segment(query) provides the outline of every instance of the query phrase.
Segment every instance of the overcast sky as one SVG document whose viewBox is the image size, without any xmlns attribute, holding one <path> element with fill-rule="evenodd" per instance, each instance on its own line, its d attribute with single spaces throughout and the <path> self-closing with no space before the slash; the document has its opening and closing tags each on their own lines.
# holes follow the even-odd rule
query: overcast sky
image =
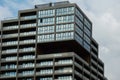
<svg viewBox="0 0 120 80">
<path fill-rule="evenodd" d="M 105 64 L 105 77 L 106 75 L 109 80 L 119 80 L 120 72 L 120 38 L 120 4 L 120 0 L 68 0 L 71 2 L 77 3 L 79 6 L 91 20 L 93 23 L 93 36 L 97 41 L 99 44 L 99 51 L 100 57 L 103 61 Z M 57 0 L 0 0 L 0 20 L 3 20 L 4 18 L 13 17 L 17 16 L 18 10 L 28 9 L 30 8 L 34 8 L 35 3 L 36 4 L 39 4 L 58 1 Z M 59 0 L 59 1 L 63 1 L 64 0 Z"/>
</svg>

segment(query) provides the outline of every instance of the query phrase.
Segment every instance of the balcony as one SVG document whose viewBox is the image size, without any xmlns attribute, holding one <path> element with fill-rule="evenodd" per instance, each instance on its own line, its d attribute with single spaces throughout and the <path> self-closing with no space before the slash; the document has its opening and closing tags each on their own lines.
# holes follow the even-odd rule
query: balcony
<svg viewBox="0 0 120 80">
<path fill-rule="evenodd" d="M 35 51 L 35 48 L 33 47 L 29 47 L 27 48 L 19 49 L 19 53 L 26 52 L 31 52 Z"/>
<path fill-rule="evenodd" d="M 34 75 L 34 71 L 24 71 L 18 74 L 19 77 L 26 76 L 33 76 Z"/>
<path fill-rule="evenodd" d="M 21 46 L 23 44 L 32 44 L 36 42 L 36 40 L 32 39 L 30 40 L 26 40 L 20 41 Z"/>
<path fill-rule="evenodd" d="M 5 57 L 7 58 L 3 58 L 2 57 L 1 62 L 6 62 L 17 61 L 17 57 Z"/>
<path fill-rule="evenodd" d="M 91 68 L 94 72 L 97 72 L 97 68 L 96 70 L 92 65 Z"/>
<path fill-rule="evenodd" d="M 9 78 L 16 77 L 16 72 L 7 72 L 3 74 L 1 74 L 0 78 L 7 78 L 8 79 Z"/>
<path fill-rule="evenodd" d="M 10 65 L 1 66 L 1 70 L 15 70 L 17 67 L 17 65 L 12 64 Z"/>
<path fill-rule="evenodd" d="M 31 23 L 33 24 L 21 24 L 20 29 L 25 28 L 27 28 L 36 27 L 36 23 Z"/>
<path fill-rule="evenodd" d="M 12 41 L 10 42 L 5 42 L 1 45 L 6 46 L 12 46 L 16 45 L 17 46 L 18 45 L 18 41 Z"/>
<path fill-rule="evenodd" d="M 3 38 L 11 38 L 18 37 L 18 34 L 16 32 L 15 34 L 3 35 Z"/>
<path fill-rule="evenodd" d="M 97 80 L 97 77 L 95 75 L 91 74 L 92 77 L 96 80 Z"/>
<path fill-rule="evenodd" d="M 72 77 L 73 76 L 61 76 L 56 79 L 54 80 L 73 80 Z"/>
<path fill-rule="evenodd" d="M 68 73 L 72 73 L 73 72 L 72 68 L 61 68 L 57 70 L 55 70 L 55 74 L 61 74 Z"/>
<path fill-rule="evenodd" d="M 93 45 L 91 45 L 94 50 L 97 51 L 99 50 Z"/>
<path fill-rule="evenodd" d="M 11 26 L 3 27 L 3 30 L 14 30 L 19 28 L 19 26 L 15 25 L 16 26 Z"/>
<path fill-rule="evenodd" d="M 83 71 L 89 75 L 90 75 L 90 72 L 88 70 L 84 68 Z M 86 80 L 86 79 L 85 78 L 85 80 Z"/>
<path fill-rule="evenodd" d="M 42 62 L 41 61 L 38 65 L 37 63 L 37 67 L 52 67 L 53 65 L 53 61 L 46 61 Z"/>
<path fill-rule="evenodd" d="M 19 60 L 31 60 L 35 59 L 35 56 L 33 55 L 24 55 L 23 57 L 19 57 Z"/>
<path fill-rule="evenodd" d="M 35 15 L 31 15 L 33 16 L 28 16 L 20 17 L 21 20 L 27 20 L 32 19 L 36 19 L 38 17 Z"/>
<path fill-rule="evenodd" d="M 20 33 L 20 36 L 29 36 L 36 35 L 36 31 L 32 32 L 34 31 L 30 32 L 28 32 Z"/>
<path fill-rule="evenodd" d="M 104 70 L 103 67 L 102 68 L 99 64 L 98 67 L 98 68 L 102 70 L 103 71 Z"/>
<path fill-rule="evenodd" d="M 11 54 L 16 53 L 17 53 L 17 49 L 10 49 L 2 51 L 2 54 L 8 54 L 13 53 Z"/>
<path fill-rule="evenodd" d="M 24 63 L 21 65 L 19 65 L 19 69 L 23 69 L 23 68 L 25 69 L 28 68 L 26 69 L 30 68 L 34 68 L 35 64 L 33 63 Z"/>
<path fill-rule="evenodd" d="M 92 59 L 91 58 L 91 62 L 95 65 L 97 66 L 97 60 L 96 62 Z"/>
<path fill-rule="evenodd" d="M 60 60 L 56 62 L 55 63 L 56 67 L 58 65 L 62 65 L 73 64 L 73 61 L 71 60 Z"/>
<path fill-rule="evenodd" d="M 43 69 L 45 70 L 40 70 L 40 72 L 37 72 L 36 75 L 45 75 L 43 76 L 48 75 L 52 75 L 53 73 L 53 69 Z"/>
</svg>

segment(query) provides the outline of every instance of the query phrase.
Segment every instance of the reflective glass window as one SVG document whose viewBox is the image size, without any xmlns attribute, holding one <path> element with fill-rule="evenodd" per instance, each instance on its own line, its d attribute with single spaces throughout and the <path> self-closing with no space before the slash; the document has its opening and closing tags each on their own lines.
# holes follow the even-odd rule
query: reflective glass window
<svg viewBox="0 0 120 80">
<path fill-rule="evenodd" d="M 55 14 L 55 10 L 42 10 L 44 11 L 39 11 L 39 15 L 40 19 L 42 17 L 54 16 Z"/>
<path fill-rule="evenodd" d="M 38 30 L 38 34 L 47 33 L 55 32 L 54 31 L 54 26 L 46 26 L 42 27 L 39 27 Z"/>
<path fill-rule="evenodd" d="M 74 35 L 74 32 L 67 32 L 65 33 L 57 33 L 56 36 L 56 40 L 64 40 L 69 39 L 73 39 Z"/>
<path fill-rule="evenodd" d="M 56 11 L 56 15 L 61 15 L 70 14 L 74 13 L 74 7 L 66 7 L 68 8 L 64 8 L 58 9 Z"/>
<path fill-rule="evenodd" d="M 53 18 L 42 18 L 38 20 L 38 26 L 46 25 L 50 24 L 54 24 L 54 20 L 56 19 Z"/>
<path fill-rule="evenodd" d="M 56 19 L 56 23 L 62 23 L 73 22 L 74 20 L 74 15 L 70 15 L 72 16 L 65 16 L 57 17 Z"/>
<path fill-rule="evenodd" d="M 56 32 L 67 31 L 75 30 L 74 29 L 74 24 L 65 24 L 63 25 L 56 25 Z"/>
<path fill-rule="evenodd" d="M 42 42 L 53 41 L 54 39 L 54 34 L 50 34 L 46 35 L 39 35 L 38 38 L 38 42 Z"/>
</svg>

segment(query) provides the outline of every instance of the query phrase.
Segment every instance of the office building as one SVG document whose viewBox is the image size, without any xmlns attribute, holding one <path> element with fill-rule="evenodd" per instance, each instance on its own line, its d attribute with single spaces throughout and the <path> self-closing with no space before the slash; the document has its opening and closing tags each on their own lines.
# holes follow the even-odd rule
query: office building
<svg viewBox="0 0 120 80">
<path fill-rule="evenodd" d="M 74 3 L 71 3 L 67 1 L 63 1 L 65 2 L 59 2 L 44 4 L 39 5 L 35 5 L 35 8 L 33 9 L 22 10 L 18 11 L 18 17 L 13 19 L 5 20 L 1 21 L 1 36 L 0 43 L 1 41 L 0 52 L 0 80 L 106 80 L 105 76 L 104 75 L 104 63 L 99 59 L 98 48 L 98 43 L 93 39 L 92 34 L 92 23 L 79 7 L 79 6 Z"/>
</svg>

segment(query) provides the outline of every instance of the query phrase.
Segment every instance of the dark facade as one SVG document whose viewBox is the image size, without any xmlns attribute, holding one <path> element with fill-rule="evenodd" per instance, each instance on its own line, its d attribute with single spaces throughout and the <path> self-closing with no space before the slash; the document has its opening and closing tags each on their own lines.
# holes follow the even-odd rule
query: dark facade
<svg viewBox="0 0 120 80">
<path fill-rule="evenodd" d="M 88 18 L 82 11 L 75 3 L 70 3 L 67 1 L 63 2 L 59 2 L 40 5 L 36 5 L 34 9 L 24 10 L 20 10 L 18 13 L 18 18 L 16 19 L 5 20 L 1 21 L 1 36 L 0 43 L 1 41 L 0 52 L 0 80 L 106 80 L 106 79 L 104 75 L 104 63 L 99 59 L 98 52 L 98 43 L 93 39 L 92 34 L 92 24 L 90 20 Z"/>
</svg>

